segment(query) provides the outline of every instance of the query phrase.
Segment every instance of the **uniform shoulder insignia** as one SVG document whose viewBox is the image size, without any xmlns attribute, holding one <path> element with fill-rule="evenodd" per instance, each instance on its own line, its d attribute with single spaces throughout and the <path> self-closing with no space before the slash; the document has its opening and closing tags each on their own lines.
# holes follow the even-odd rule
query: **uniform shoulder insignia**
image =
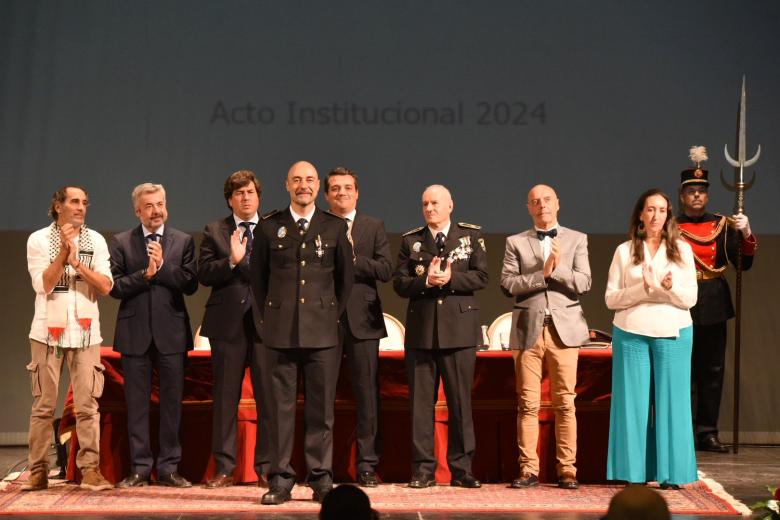
<svg viewBox="0 0 780 520">
<path fill-rule="evenodd" d="M 416 228 L 415 228 L 408 231 L 404 233 L 403 234 L 404 237 L 418 232 L 422 230 L 426 226 L 421 226 Z"/>
<path fill-rule="evenodd" d="M 261 220 L 264 220 L 280 212 L 280 210 L 278 209 L 274 209 L 262 215 Z"/>
<path fill-rule="evenodd" d="M 462 222 L 458 222 L 458 226 L 464 228 L 479 230 L 481 230 L 481 226 L 479 225 Z"/>
</svg>

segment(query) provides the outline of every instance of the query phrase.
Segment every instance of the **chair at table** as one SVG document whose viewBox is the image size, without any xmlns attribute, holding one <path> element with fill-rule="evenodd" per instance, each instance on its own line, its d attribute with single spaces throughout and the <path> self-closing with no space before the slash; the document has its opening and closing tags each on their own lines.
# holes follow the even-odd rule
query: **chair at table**
<svg viewBox="0 0 780 520">
<path fill-rule="evenodd" d="M 210 350 L 210 343 L 208 338 L 200 335 L 201 327 L 199 325 L 194 336 L 193 345 L 195 350 Z"/>
<path fill-rule="evenodd" d="M 512 320 L 512 312 L 507 312 L 497 317 L 489 327 L 487 332 L 489 343 L 489 350 L 502 350 L 501 339 L 503 338 L 507 347 L 508 347 L 509 337 Z"/>
<path fill-rule="evenodd" d="M 612 335 L 606 332 L 596 329 L 589 329 L 589 339 L 586 343 L 582 345 L 582 348 L 611 348 L 612 344 Z"/>
<path fill-rule="evenodd" d="M 384 351 L 396 351 L 403 350 L 404 346 L 405 328 L 401 322 L 396 318 L 389 314 L 383 313 L 385 327 L 388 335 L 380 340 L 379 350 Z"/>
</svg>

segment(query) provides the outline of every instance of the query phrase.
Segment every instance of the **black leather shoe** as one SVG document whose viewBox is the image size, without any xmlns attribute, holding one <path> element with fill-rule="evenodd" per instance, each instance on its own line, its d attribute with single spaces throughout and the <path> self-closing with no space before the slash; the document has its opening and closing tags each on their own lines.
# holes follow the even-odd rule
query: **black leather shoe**
<svg viewBox="0 0 780 520">
<path fill-rule="evenodd" d="M 528 473 L 523 473 L 520 477 L 513 480 L 510 487 L 518 489 L 527 488 L 535 486 L 539 484 L 538 476 Z"/>
<path fill-rule="evenodd" d="M 679 485 L 666 482 L 664 482 L 660 484 L 660 489 L 665 490 L 680 490 L 680 486 Z"/>
<path fill-rule="evenodd" d="M 697 443 L 697 450 L 718 453 L 729 453 L 729 448 L 721 443 L 718 438 L 716 434 L 708 434 Z"/>
<path fill-rule="evenodd" d="M 410 481 L 408 487 L 416 489 L 421 489 L 434 486 L 436 485 L 435 477 L 429 474 L 422 474 L 415 474 Z"/>
<path fill-rule="evenodd" d="M 564 473 L 559 477 L 558 482 L 558 487 L 564 489 L 568 489 L 573 490 L 579 488 L 579 484 L 575 476 L 568 473 Z"/>
<path fill-rule="evenodd" d="M 359 473 L 358 478 L 358 482 L 359 486 L 364 487 L 377 487 L 379 482 L 375 473 L 371 471 L 364 471 Z"/>
<path fill-rule="evenodd" d="M 284 488 L 272 487 L 262 497 L 260 503 L 264 505 L 279 505 L 291 499 L 291 495 L 290 491 Z"/>
<path fill-rule="evenodd" d="M 482 485 L 480 481 L 470 474 L 467 474 L 455 479 L 452 479 L 450 485 L 453 487 L 459 487 L 475 489 L 476 488 L 481 488 Z"/>
<path fill-rule="evenodd" d="M 135 473 L 129 475 L 115 485 L 118 488 L 130 488 L 144 486 L 148 485 L 149 481 L 147 477 L 144 477 L 139 474 Z"/>
<path fill-rule="evenodd" d="M 189 488 L 193 485 L 186 479 L 176 472 L 168 474 L 158 475 L 156 483 L 163 486 L 181 488 Z"/>
<path fill-rule="evenodd" d="M 259 475 L 257 483 L 257 487 L 267 489 L 269 488 L 269 483 L 266 476 L 264 475 Z"/>
<path fill-rule="evenodd" d="M 218 474 L 214 476 L 214 477 L 207 481 L 205 487 L 209 489 L 228 487 L 234 484 L 233 476 L 225 474 Z"/>
<path fill-rule="evenodd" d="M 329 483 L 318 485 L 315 484 L 311 485 L 313 493 L 312 494 L 312 498 L 315 502 L 322 503 L 325 497 L 333 488 L 333 484 L 329 482 Z"/>
</svg>

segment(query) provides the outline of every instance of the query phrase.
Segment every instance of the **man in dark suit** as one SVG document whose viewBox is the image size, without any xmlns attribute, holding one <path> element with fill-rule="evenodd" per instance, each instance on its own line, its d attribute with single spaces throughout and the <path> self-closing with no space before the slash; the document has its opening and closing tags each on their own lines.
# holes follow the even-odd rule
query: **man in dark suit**
<svg viewBox="0 0 780 520">
<path fill-rule="evenodd" d="M 203 233 L 198 264 L 198 278 L 203 285 L 213 288 L 206 305 L 200 334 L 208 338 L 211 346 L 214 382 L 212 436 L 212 451 L 216 464 L 216 475 L 206 483 L 206 488 L 218 488 L 232 485 L 236 461 L 236 445 L 237 411 L 241 398 L 242 383 L 246 366 L 250 367 L 257 413 L 257 430 L 254 465 L 260 487 L 267 485 L 264 475 L 268 468 L 268 433 L 267 406 L 262 402 L 264 394 L 260 372 L 259 351 L 262 346 L 255 330 L 251 307 L 252 303 L 249 273 L 249 260 L 252 252 L 254 229 L 259 221 L 258 210 L 260 204 L 261 184 L 252 171 L 242 170 L 229 175 L 224 184 L 224 196 L 232 215 L 208 224 Z"/>
<path fill-rule="evenodd" d="M 392 274 L 392 262 L 389 244 L 382 221 L 357 211 L 356 204 L 359 196 L 357 175 L 349 169 L 338 167 L 329 173 L 326 182 L 325 196 L 333 213 L 345 219 L 348 225 L 348 235 L 354 251 L 355 283 L 348 301 L 346 312 L 341 321 L 342 343 L 349 363 L 353 390 L 357 405 L 357 481 L 362 486 L 375 488 L 378 484 L 375 469 L 379 461 L 377 442 L 379 411 L 378 364 L 379 340 L 387 335 L 381 305 L 376 286 L 377 281 L 387 282 Z"/>
<path fill-rule="evenodd" d="M 412 414 L 412 477 L 409 487 L 424 488 L 435 485 L 436 460 L 434 456 L 434 408 L 437 397 L 438 379 L 442 375 L 448 410 L 448 437 L 447 460 L 452 477 L 450 485 L 476 489 L 482 485 L 472 474 L 471 464 L 475 449 L 475 441 L 471 405 L 471 394 L 476 358 L 476 345 L 482 343 L 478 308 L 474 292 L 486 287 L 488 280 L 486 250 L 479 226 L 464 223 L 452 224 L 450 220 L 453 204 L 450 192 L 442 185 L 432 185 L 422 195 L 422 207 L 426 225 L 409 231 L 403 235 L 393 282 L 396 294 L 409 300 L 406 318 L 405 352 Z"/>
<path fill-rule="evenodd" d="M 192 348 L 192 333 L 183 295 L 193 294 L 197 288 L 195 249 L 192 236 L 165 225 L 167 218 L 165 191 L 162 185 L 145 183 L 134 188 L 132 196 L 135 212 L 141 223 L 138 227 L 115 235 L 110 244 L 111 269 L 115 283 L 110 294 L 121 301 L 118 313 L 113 348 L 121 353 L 124 373 L 131 463 L 131 474 L 116 485 L 122 489 L 148 484 L 154 460 L 150 444 L 149 421 L 152 369 L 156 366 L 159 378 L 160 421 L 159 428 L 159 451 L 156 466 L 158 484 L 176 487 L 191 487 L 190 483 L 178 473 L 181 450 L 179 432 L 186 352 Z"/>
<path fill-rule="evenodd" d="M 252 289 L 255 302 L 255 323 L 263 342 L 262 375 L 267 384 L 270 419 L 270 446 L 269 491 L 263 495 L 261 503 L 268 505 L 280 504 L 290 499 L 296 473 L 290 463 L 293 445 L 297 394 L 297 377 L 299 368 L 304 376 L 305 400 L 304 410 L 305 438 L 305 455 L 308 472 L 307 481 L 313 492 L 313 499 L 320 502 L 332 487 L 332 453 L 335 392 L 341 358 L 339 343 L 339 318 L 344 312 L 354 279 L 353 252 L 347 237 L 347 224 L 343 219 L 317 209 L 315 203 L 320 182 L 313 164 L 303 161 L 294 164 L 288 172 L 286 188 L 290 196 L 290 207 L 266 217 L 255 234 L 250 264 Z"/>
</svg>

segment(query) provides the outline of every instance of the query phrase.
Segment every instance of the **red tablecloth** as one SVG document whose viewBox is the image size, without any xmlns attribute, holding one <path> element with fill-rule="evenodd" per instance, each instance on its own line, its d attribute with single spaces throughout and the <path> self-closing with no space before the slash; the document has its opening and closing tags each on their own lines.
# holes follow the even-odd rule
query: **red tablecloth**
<svg viewBox="0 0 780 520">
<path fill-rule="evenodd" d="M 506 482 L 517 476 L 516 413 L 515 378 L 511 352 L 478 352 L 472 398 L 477 448 L 473 468 L 476 477 L 486 482 Z M 603 482 L 605 478 L 611 383 L 611 349 L 581 349 L 579 361 L 576 404 L 578 421 L 578 479 L 585 483 Z M 189 353 L 185 380 L 182 419 L 182 457 L 180 472 L 195 483 L 205 481 L 214 473 L 214 461 L 210 454 L 212 409 L 212 371 L 210 351 L 194 351 Z M 380 371 L 382 457 L 377 471 L 383 482 L 401 482 L 409 480 L 411 451 L 409 404 L 403 352 L 381 352 Z M 130 470 L 122 371 L 120 356 L 109 347 L 102 347 L 101 355 L 105 370 L 105 390 L 99 402 L 101 415 L 101 470 L 109 481 L 120 481 Z M 337 482 L 354 480 L 355 440 L 355 407 L 347 366 L 343 365 L 339 381 L 336 402 L 334 441 L 334 477 Z M 252 389 L 247 371 L 239 413 L 237 466 L 235 475 L 238 481 L 251 482 L 257 479 L 252 466 L 256 427 L 256 415 Z M 552 482 L 556 480 L 555 466 L 554 413 L 550 407 L 549 380 L 545 377 L 543 385 L 539 448 L 541 457 L 540 480 Z M 440 395 L 436 410 L 436 457 L 440 462 L 436 477 L 442 483 L 451 479 L 446 464 L 447 424 L 447 407 L 440 384 Z M 61 432 L 72 431 L 68 478 L 79 478 L 75 465 L 75 411 L 69 394 L 64 411 Z M 306 473 L 302 450 L 303 441 L 302 401 L 299 401 L 293 464 L 302 479 Z M 158 403 L 158 386 L 155 376 L 153 383 L 151 418 L 152 444 L 156 451 Z"/>
</svg>

